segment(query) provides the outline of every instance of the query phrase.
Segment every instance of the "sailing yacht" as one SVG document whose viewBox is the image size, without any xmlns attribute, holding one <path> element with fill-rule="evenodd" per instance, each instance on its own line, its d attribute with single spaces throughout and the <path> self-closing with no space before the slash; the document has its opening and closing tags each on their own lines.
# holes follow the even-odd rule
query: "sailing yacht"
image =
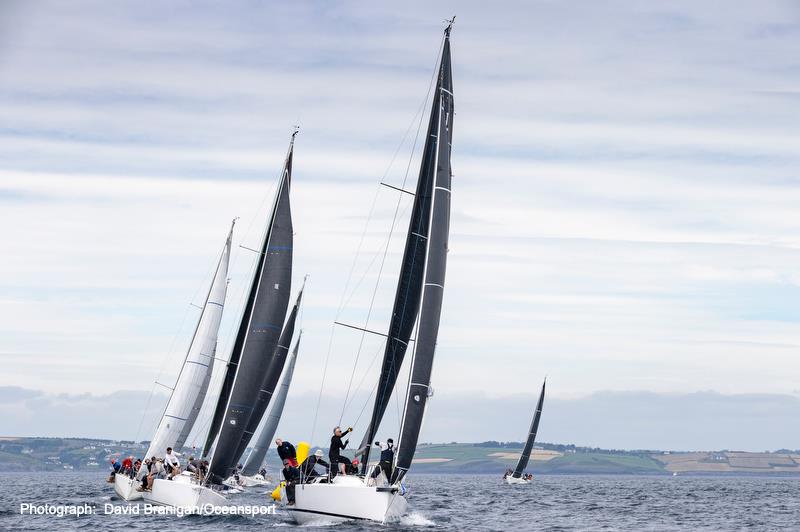
<svg viewBox="0 0 800 532">
<path fill-rule="evenodd" d="M 545 396 L 546 378 L 542 386 L 535 413 L 534 414 L 525 446 L 521 454 L 517 464 L 512 474 L 504 477 L 504 481 L 508 484 L 527 484 L 531 482 L 523 476 L 523 472 L 528 464 L 537 433 Z"/>
<path fill-rule="evenodd" d="M 270 389 L 268 384 L 278 380 L 269 373 L 275 371 L 280 375 L 284 363 L 272 364 L 276 357 L 285 360 L 285 349 L 276 351 L 286 316 L 291 287 L 293 231 L 289 198 L 295 131 L 292 135 L 270 215 L 258 254 L 255 270 L 240 318 L 238 331 L 229 359 L 202 454 L 206 457 L 213 448 L 206 476 L 201 483 L 187 471 L 171 479 L 155 479 L 150 491 L 144 492 L 143 499 L 152 504 L 189 507 L 226 504 L 223 482 L 233 472 L 240 457 L 239 446 L 246 437 L 254 411 L 259 416 L 259 403 L 268 403 L 274 389 L 274 383 Z"/>
<path fill-rule="evenodd" d="M 180 449 L 195 423 L 209 384 L 216 352 L 218 333 L 221 321 L 227 288 L 227 277 L 231 248 L 232 233 L 236 220 L 233 220 L 210 287 L 176 383 L 155 434 L 144 457 L 162 456 L 167 447 Z M 128 474 L 116 473 L 115 478 L 115 491 L 119 497 L 127 501 L 142 499 L 141 482 Z"/>
<path fill-rule="evenodd" d="M 298 523 L 326 520 L 364 519 L 381 522 L 396 519 L 406 512 L 404 477 L 409 469 L 415 452 L 428 397 L 432 395 L 430 383 L 443 299 L 450 220 L 451 169 L 450 160 L 454 110 L 450 50 L 451 19 L 444 31 L 442 49 L 419 175 L 389 330 L 370 423 L 359 451 L 365 465 L 360 475 L 338 475 L 331 479 L 321 477 L 296 485 L 294 505 L 288 502 L 285 486 L 280 491 L 282 501 Z M 377 431 L 397 380 L 399 370 L 408 346 L 415 322 L 418 322 L 409 384 L 402 421 L 401 433 L 390 479 L 381 474 L 373 480 L 371 468 L 367 468 L 370 444 Z"/>
</svg>

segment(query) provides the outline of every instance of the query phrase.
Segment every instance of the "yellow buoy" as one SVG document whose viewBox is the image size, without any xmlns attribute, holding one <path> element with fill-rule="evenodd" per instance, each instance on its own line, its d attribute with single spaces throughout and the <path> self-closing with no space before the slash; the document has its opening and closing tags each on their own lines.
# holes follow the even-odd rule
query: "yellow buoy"
<svg viewBox="0 0 800 532">
<path fill-rule="evenodd" d="M 281 481 L 277 487 L 275 488 L 271 494 L 272 499 L 276 501 L 280 501 L 281 500 L 280 489 L 285 485 L 285 481 Z"/>
</svg>

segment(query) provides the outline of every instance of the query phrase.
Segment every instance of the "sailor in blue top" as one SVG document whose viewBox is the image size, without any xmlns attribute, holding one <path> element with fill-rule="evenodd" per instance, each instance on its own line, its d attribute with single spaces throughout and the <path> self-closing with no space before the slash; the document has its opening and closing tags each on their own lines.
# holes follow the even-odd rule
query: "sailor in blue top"
<svg viewBox="0 0 800 532">
<path fill-rule="evenodd" d="M 385 475 L 388 482 L 391 477 L 391 472 L 394 459 L 394 454 L 393 439 L 389 438 L 384 442 L 375 441 L 374 443 L 376 447 L 380 447 L 381 451 L 380 460 L 377 468 L 374 469 L 372 475 L 373 478 L 377 477 L 382 470 Z"/>
</svg>

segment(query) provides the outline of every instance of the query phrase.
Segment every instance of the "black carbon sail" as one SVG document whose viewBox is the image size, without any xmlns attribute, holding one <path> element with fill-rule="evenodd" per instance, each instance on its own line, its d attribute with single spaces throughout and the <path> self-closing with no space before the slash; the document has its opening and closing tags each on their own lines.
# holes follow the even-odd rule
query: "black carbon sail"
<svg viewBox="0 0 800 532">
<path fill-rule="evenodd" d="M 239 462 L 262 419 L 271 400 L 285 365 L 293 336 L 297 316 L 303 293 L 301 288 L 294 306 L 281 333 L 279 341 L 274 350 L 270 364 L 260 389 L 251 415 L 237 450 L 234 462 Z"/>
<path fill-rule="evenodd" d="M 535 413 L 531 425 L 526 443 L 516 467 L 512 475 L 515 478 L 520 478 L 528 464 L 535 440 L 542 411 L 545 394 L 546 378 L 542 386 Z"/>
<path fill-rule="evenodd" d="M 216 441 L 210 462 L 207 480 L 212 483 L 220 483 L 229 476 L 238 458 L 237 451 L 254 409 L 255 401 L 270 365 L 286 315 L 291 286 L 293 232 L 289 197 L 295 132 L 292 137 L 276 195 L 271 217 L 266 229 L 253 280 L 235 341 L 204 453 L 208 451 L 216 435 Z"/>
<path fill-rule="evenodd" d="M 426 260 L 435 167 L 437 142 L 426 142 L 424 147 L 407 237 L 387 338 L 383 360 L 370 423 L 359 448 L 362 457 L 362 474 L 367 470 L 370 448 L 392 395 L 420 308 Z M 437 108 L 439 104 L 438 98 L 434 98 L 427 131 L 426 139 L 430 139 L 437 131 Z"/>
<path fill-rule="evenodd" d="M 429 227 L 427 260 L 424 270 L 424 277 L 417 335 L 409 385 L 392 483 L 400 481 L 408 470 L 414 455 L 424 415 L 426 402 L 430 392 L 430 379 L 438 334 L 444 287 L 449 236 L 451 181 L 452 174 L 450 160 L 454 110 L 450 50 L 450 39 L 451 23 L 445 30 L 443 48 L 430 123 L 436 125 L 426 138 L 425 153 L 434 152 L 435 158 L 433 179 L 430 185 L 432 197 Z"/>
</svg>

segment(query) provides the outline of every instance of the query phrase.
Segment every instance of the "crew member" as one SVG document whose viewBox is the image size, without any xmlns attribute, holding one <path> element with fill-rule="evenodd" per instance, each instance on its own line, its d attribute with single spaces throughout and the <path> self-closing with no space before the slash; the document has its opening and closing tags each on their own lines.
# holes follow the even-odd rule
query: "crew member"
<svg viewBox="0 0 800 532">
<path fill-rule="evenodd" d="M 375 446 L 381 448 L 380 460 L 378 464 L 378 467 L 373 470 L 372 475 L 373 478 L 377 477 L 382 470 L 386 478 L 387 482 L 391 479 L 391 472 L 394 459 L 394 454 L 393 439 L 390 438 L 383 442 L 378 441 L 374 442 Z"/>
<path fill-rule="evenodd" d="M 167 474 L 167 478 L 171 480 L 173 476 L 180 474 L 180 463 L 177 457 L 177 453 L 174 453 L 171 447 L 167 447 L 166 454 L 164 460 L 164 465 L 166 469 Z"/>
<path fill-rule="evenodd" d="M 282 461 L 289 460 L 290 465 L 293 467 L 297 467 L 298 465 L 296 454 L 296 450 L 294 446 L 288 441 L 284 442 L 282 439 L 278 438 L 275 442 L 277 446 L 277 450 L 279 457 Z"/>
<path fill-rule="evenodd" d="M 330 463 L 334 471 L 338 468 L 339 472 L 345 475 L 352 464 L 347 457 L 341 456 L 341 451 L 345 449 L 349 441 L 349 440 L 342 441 L 342 437 L 353 431 L 352 426 L 343 432 L 339 426 L 334 428 L 334 433 L 331 439 L 329 454 Z"/>
<path fill-rule="evenodd" d="M 321 449 L 317 449 L 314 454 L 308 457 L 303 463 L 301 467 L 301 471 L 304 483 L 308 483 L 310 479 L 320 476 L 320 474 L 316 469 L 317 464 L 325 468 L 326 473 L 330 471 L 330 464 L 323 459 L 323 452 Z"/>
</svg>

